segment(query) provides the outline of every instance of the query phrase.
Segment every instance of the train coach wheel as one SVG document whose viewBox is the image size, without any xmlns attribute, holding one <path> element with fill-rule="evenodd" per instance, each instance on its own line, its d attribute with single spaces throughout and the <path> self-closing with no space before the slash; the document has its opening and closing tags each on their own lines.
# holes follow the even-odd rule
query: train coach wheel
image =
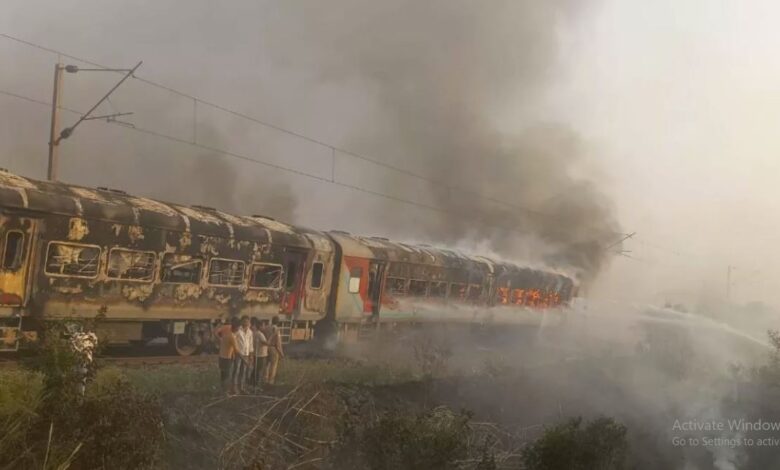
<svg viewBox="0 0 780 470">
<path fill-rule="evenodd" d="M 195 323 L 187 322 L 183 327 L 183 332 L 179 333 L 178 331 L 182 329 L 181 325 L 175 326 L 172 336 L 172 343 L 177 354 L 181 356 L 189 356 L 196 352 L 200 347 L 202 343 L 202 333 Z"/>
</svg>

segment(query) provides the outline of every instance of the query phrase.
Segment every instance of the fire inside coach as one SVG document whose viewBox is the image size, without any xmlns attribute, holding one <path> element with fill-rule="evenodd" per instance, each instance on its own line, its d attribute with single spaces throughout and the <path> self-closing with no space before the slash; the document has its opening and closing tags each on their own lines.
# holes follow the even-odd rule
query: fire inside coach
<svg viewBox="0 0 780 470">
<path fill-rule="evenodd" d="M 17 350 L 23 338 L 34 339 L 47 319 L 101 317 L 98 333 L 109 343 L 140 343 L 166 336 L 179 354 L 188 355 L 211 342 L 213 328 L 233 315 L 248 315 L 266 319 L 280 314 L 284 342 L 306 341 L 331 335 L 343 340 L 357 339 L 363 329 L 395 328 L 401 325 L 492 322 L 501 324 L 528 321 L 519 311 L 536 311 L 536 319 L 568 304 L 577 291 L 571 276 L 424 245 L 403 244 L 378 237 L 362 237 L 339 231 L 321 232 L 288 225 L 260 215 L 236 216 L 208 207 L 165 203 L 106 188 L 89 188 L 30 179 L 0 170 L 0 315 L 3 350 Z"/>
</svg>

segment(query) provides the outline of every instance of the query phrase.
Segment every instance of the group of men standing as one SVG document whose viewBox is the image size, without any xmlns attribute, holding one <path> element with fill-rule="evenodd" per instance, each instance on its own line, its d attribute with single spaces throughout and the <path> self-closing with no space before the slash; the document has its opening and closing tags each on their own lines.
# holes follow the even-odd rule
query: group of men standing
<svg viewBox="0 0 780 470">
<path fill-rule="evenodd" d="M 279 327 L 279 318 L 275 315 L 269 323 L 255 318 L 244 317 L 232 317 L 230 322 L 217 330 L 217 336 L 220 342 L 219 357 L 220 378 L 223 391 L 229 395 L 249 393 L 248 387 L 252 387 L 254 391 L 260 390 L 262 383 L 274 385 L 279 362 L 284 356 Z"/>
</svg>

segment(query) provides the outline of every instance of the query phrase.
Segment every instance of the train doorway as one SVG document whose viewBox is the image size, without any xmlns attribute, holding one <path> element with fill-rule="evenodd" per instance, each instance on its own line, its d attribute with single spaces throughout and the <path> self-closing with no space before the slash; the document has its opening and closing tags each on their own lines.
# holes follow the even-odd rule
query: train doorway
<svg viewBox="0 0 780 470">
<path fill-rule="evenodd" d="M 6 217 L 0 217 L 0 351 L 17 351 L 21 335 L 23 315 L 10 316 L 13 312 L 27 304 L 29 290 L 28 285 L 31 269 L 32 246 L 38 220 L 28 218 Z"/>
<path fill-rule="evenodd" d="M 34 236 L 37 221 L 29 218 L 9 218 L 0 220 L 0 250 L 0 306 L 15 307 L 22 307 L 27 301 L 27 284 L 29 277 L 31 263 L 30 258 L 32 251 L 31 247 Z"/>
<path fill-rule="evenodd" d="M 306 253 L 297 251 L 287 251 L 284 256 L 285 283 L 284 286 L 284 299 L 281 312 L 294 318 L 300 311 L 300 305 L 303 293 L 303 282 L 305 270 Z"/>
<path fill-rule="evenodd" d="M 366 298 L 369 307 L 373 318 L 378 318 L 381 306 L 381 296 L 385 270 L 385 262 L 370 261 L 369 265 L 368 280 L 368 290 Z"/>
</svg>

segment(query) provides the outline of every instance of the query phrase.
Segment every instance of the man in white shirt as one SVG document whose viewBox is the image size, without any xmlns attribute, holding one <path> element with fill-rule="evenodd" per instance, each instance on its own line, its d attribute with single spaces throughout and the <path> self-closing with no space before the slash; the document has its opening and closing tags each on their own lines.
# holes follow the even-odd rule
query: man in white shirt
<svg viewBox="0 0 780 470">
<path fill-rule="evenodd" d="M 234 379 L 234 388 L 244 394 L 246 394 L 246 383 L 251 364 L 250 360 L 253 356 L 254 350 L 254 342 L 253 333 L 250 327 L 250 320 L 248 316 L 241 317 L 241 326 L 235 334 L 237 350 L 235 357 L 233 381 Z"/>
</svg>

